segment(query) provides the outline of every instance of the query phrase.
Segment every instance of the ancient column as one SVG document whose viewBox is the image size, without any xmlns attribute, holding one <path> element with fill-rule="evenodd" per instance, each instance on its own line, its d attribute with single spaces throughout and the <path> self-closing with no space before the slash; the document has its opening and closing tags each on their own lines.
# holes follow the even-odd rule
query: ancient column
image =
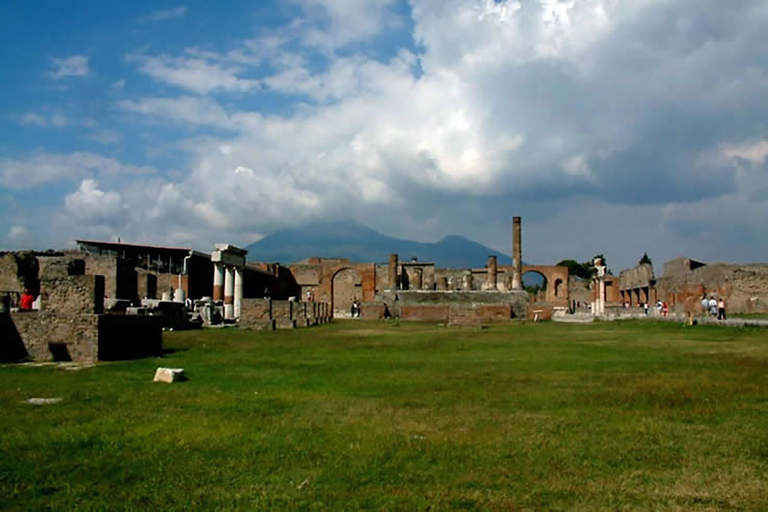
<svg viewBox="0 0 768 512">
<path fill-rule="evenodd" d="M 224 319 L 231 320 L 235 318 L 234 313 L 234 267 L 227 266 L 225 274 L 224 297 Z"/>
<path fill-rule="evenodd" d="M 214 265 L 213 299 L 215 301 L 224 301 L 224 277 L 225 269 L 223 263 L 217 262 Z"/>
<path fill-rule="evenodd" d="M 394 290 L 398 288 L 397 283 L 397 277 L 398 261 L 399 259 L 398 254 L 389 254 L 388 279 L 388 287 L 390 290 Z"/>
<path fill-rule="evenodd" d="M 243 269 L 239 267 L 235 268 L 234 281 L 234 318 L 240 318 L 242 298 L 243 298 Z"/>
<path fill-rule="evenodd" d="M 497 290 L 497 257 L 492 255 L 488 256 L 486 277 L 484 289 L 488 290 L 495 291 Z"/>
<path fill-rule="evenodd" d="M 512 278 L 511 286 L 512 290 L 522 290 L 522 260 L 521 237 L 521 217 L 517 216 L 513 218 L 512 237 L 513 235 L 512 248 Z"/>
<path fill-rule="evenodd" d="M 414 268 L 414 276 L 413 282 L 411 288 L 417 290 L 421 290 L 423 286 L 423 268 Z"/>
<path fill-rule="evenodd" d="M 471 291 L 473 288 L 473 277 L 471 271 L 466 271 L 462 276 L 462 291 Z"/>
</svg>

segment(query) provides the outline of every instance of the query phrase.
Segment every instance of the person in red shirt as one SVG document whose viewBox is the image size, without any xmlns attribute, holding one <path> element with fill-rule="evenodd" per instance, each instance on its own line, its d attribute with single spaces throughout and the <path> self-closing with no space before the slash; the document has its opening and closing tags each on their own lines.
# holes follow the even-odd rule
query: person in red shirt
<svg viewBox="0 0 768 512">
<path fill-rule="evenodd" d="M 20 298 L 19 307 L 20 311 L 28 311 L 32 310 L 32 306 L 34 301 L 34 296 L 30 293 L 28 289 L 25 289 Z"/>
</svg>

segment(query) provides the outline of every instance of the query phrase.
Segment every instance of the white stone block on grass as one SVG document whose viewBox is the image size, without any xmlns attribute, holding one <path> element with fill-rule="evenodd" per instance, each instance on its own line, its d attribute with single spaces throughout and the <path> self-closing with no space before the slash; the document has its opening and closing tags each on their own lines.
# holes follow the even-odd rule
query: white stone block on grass
<svg viewBox="0 0 768 512">
<path fill-rule="evenodd" d="M 159 367 L 156 371 L 154 378 L 154 382 L 161 382 L 170 383 L 179 382 L 185 380 L 184 373 L 184 369 L 178 368 L 165 368 Z"/>
</svg>

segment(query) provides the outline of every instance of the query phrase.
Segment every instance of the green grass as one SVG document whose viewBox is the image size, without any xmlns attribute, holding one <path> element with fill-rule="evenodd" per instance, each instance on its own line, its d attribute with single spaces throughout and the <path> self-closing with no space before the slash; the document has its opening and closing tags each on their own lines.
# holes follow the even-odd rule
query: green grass
<svg viewBox="0 0 768 512">
<path fill-rule="evenodd" d="M 0 508 L 17 509 L 358 509 L 631 509 L 768 510 L 768 331 L 646 322 L 624 322 L 583 325 L 517 323 L 484 329 L 446 329 L 429 325 L 347 321 L 312 329 L 261 333 L 226 330 L 167 333 L 165 343 L 170 351 L 165 358 L 102 364 L 75 372 L 51 367 L 0 366 Z M 190 381 L 172 385 L 151 382 L 158 365 L 184 368 Z M 60 404 L 35 406 L 23 403 L 29 397 L 62 397 Z"/>
<path fill-rule="evenodd" d="M 768 313 L 737 313 L 729 316 L 733 318 L 750 319 L 768 319 Z"/>
</svg>

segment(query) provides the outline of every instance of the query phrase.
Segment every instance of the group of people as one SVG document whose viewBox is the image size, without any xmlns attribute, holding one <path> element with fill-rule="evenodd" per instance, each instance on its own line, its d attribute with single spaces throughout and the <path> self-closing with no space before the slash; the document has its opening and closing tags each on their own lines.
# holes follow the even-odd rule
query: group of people
<svg viewBox="0 0 768 512">
<path fill-rule="evenodd" d="M 667 303 L 662 301 L 658 300 L 655 305 L 658 315 L 664 317 L 668 316 L 669 309 Z M 650 307 L 648 302 L 642 302 L 638 304 L 638 308 L 642 308 L 646 317 L 649 315 Z M 631 307 L 629 302 L 625 302 L 624 306 L 627 310 Z"/>
<path fill-rule="evenodd" d="M 702 313 L 705 315 L 709 314 L 710 316 L 717 317 L 718 320 L 726 320 L 726 308 L 724 299 L 721 296 L 718 301 L 712 296 L 708 297 L 704 295 L 701 301 Z"/>
</svg>

